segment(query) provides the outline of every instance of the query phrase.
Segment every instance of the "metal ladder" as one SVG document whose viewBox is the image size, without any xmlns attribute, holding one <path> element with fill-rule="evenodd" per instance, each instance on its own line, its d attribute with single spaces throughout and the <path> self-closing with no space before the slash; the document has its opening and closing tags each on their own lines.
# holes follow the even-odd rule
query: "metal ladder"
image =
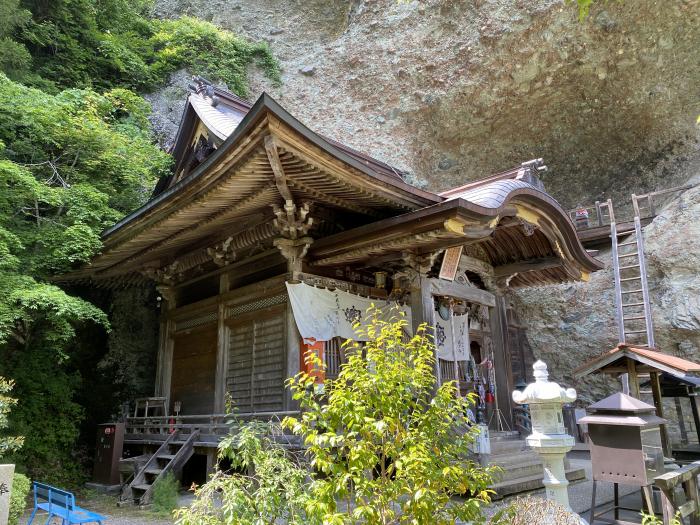
<svg viewBox="0 0 700 525">
<path fill-rule="evenodd" d="M 609 215 L 611 232 L 612 259 L 615 283 L 615 291 L 618 329 L 620 342 L 651 348 L 655 347 L 654 335 L 644 250 L 644 243 L 640 217 L 636 205 L 634 219 L 635 229 L 633 234 L 626 233 L 618 234 L 611 200 L 609 198 L 605 204 Z"/>
</svg>

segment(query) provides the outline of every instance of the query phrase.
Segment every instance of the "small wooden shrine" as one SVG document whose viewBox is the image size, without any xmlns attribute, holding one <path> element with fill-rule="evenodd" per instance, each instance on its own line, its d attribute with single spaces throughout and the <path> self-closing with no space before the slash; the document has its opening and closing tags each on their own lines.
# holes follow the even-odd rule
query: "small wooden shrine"
<svg viewBox="0 0 700 525">
<path fill-rule="evenodd" d="M 700 364 L 676 356 L 670 355 L 657 349 L 621 343 L 616 347 L 582 365 L 574 371 L 574 376 L 581 378 L 593 373 L 602 373 L 617 377 L 625 375 L 627 387 L 631 396 L 639 400 L 643 386 L 650 387 L 657 416 L 661 418 L 668 417 L 664 412 L 663 398 L 672 397 L 677 401 L 681 398 L 688 398 L 699 444 L 700 442 L 700 417 L 698 408 L 696 387 L 700 384 Z M 695 460 L 700 459 L 700 447 L 687 447 L 679 446 L 679 450 L 671 443 L 666 426 L 662 425 L 661 438 L 665 455 L 681 460 L 691 459 Z M 681 433 L 685 435 L 685 422 L 680 403 L 676 403 L 677 424 L 682 428 Z"/>
<path fill-rule="evenodd" d="M 301 370 L 306 352 L 317 351 L 327 364 L 326 376 L 336 375 L 344 359 L 340 341 L 353 335 L 347 330 L 371 302 L 382 306 L 401 305 L 414 327 L 423 322 L 435 327 L 438 381 L 458 379 L 463 390 L 477 390 L 509 423 L 512 417 L 510 393 L 533 363 L 521 325 L 504 297 L 507 289 L 586 279 L 603 266 L 583 249 L 569 216 L 543 188 L 537 174 L 545 168 L 540 159 L 439 194 L 409 185 L 399 170 L 310 130 L 265 93 L 252 106 L 242 99 L 195 78 L 172 152 L 176 165 L 173 175 L 159 183 L 151 200 L 103 233 L 104 250 L 86 267 L 65 279 L 105 286 L 156 285 L 163 302 L 154 396 L 164 399 L 167 413 L 162 418 L 132 417 L 127 422 L 125 443 L 161 443 L 169 434 L 158 434 L 157 428 L 197 429 L 196 447 L 214 446 L 223 432 L 225 400 L 229 395 L 242 418 L 283 416 L 297 409 L 283 381 Z"/>
</svg>

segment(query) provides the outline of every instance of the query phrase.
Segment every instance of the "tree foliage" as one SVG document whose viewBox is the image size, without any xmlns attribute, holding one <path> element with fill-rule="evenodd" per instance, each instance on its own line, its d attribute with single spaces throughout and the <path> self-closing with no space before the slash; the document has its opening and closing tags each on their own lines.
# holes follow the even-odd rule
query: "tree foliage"
<svg viewBox="0 0 700 525">
<path fill-rule="evenodd" d="M 305 512 L 307 470 L 294 461 L 286 451 L 270 439 L 265 424 L 253 422 L 242 426 L 234 425 L 235 431 L 219 444 L 219 459 L 230 463 L 231 467 L 228 471 L 217 471 L 208 482 L 195 492 L 196 499 L 192 505 L 176 512 L 178 525 L 251 525 L 281 523 L 292 525 L 309 525 Z"/>
<path fill-rule="evenodd" d="M 11 430 L 26 435 L 25 447 L 12 458 L 36 476 L 66 484 L 79 478 L 82 457 L 76 447 L 81 421 L 93 417 L 86 414 L 87 389 L 106 376 L 113 385 L 114 407 L 128 386 L 124 378 L 130 372 L 115 366 L 114 359 L 105 356 L 106 336 L 94 326 L 109 327 L 107 316 L 99 307 L 55 285 L 56 276 L 78 268 L 101 250 L 101 231 L 147 200 L 158 178 L 170 172 L 171 159 L 155 145 L 149 124 L 150 105 L 136 93 L 155 89 L 167 81 L 171 73 L 182 68 L 226 83 L 241 96 L 247 93 L 246 68 L 257 63 L 274 81 L 279 79 L 279 67 L 265 44 L 252 43 L 198 19 L 158 20 L 151 17 L 153 0 L 0 0 L 0 373 L 16 381 L 15 393 L 20 400 L 10 419 Z M 109 338 L 109 353 L 124 354 L 113 346 L 124 345 L 130 337 L 116 336 Z M 117 329 L 130 331 L 132 324 L 120 318 Z M 110 409 L 105 401 L 99 413 Z M 130 309 L 136 316 L 142 309 Z M 93 441 L 91 429 L 86 441 Z"/>
<path fill-rule="evenodd" d="M 454 381 L 437 386 L 434 374 L 434 345 L 423 324 L 411 339 L 405 337 L 407 323 L 404 317 L 389 321 L 382 320 L 379 311 L 370 309 L 367 328 L 354 327 L 366 342 L 347 341 L 345 345 L 347 359 L 337 379 L 331 382 L 326 394 L 319 394 L 314 387 L 314 377 L 303 371 L 288 382 L 295 398 L 301 403 L 302 416 L 286 420 L 285 426 L 302 437 L 308 448 L 312 467 L 319 473 L 310 485 L 307 511 L 310 517 L 323 524 L 452 524 L 457 519 L 473 522 L 481 518 L 481 506 L 489 501 L 490 469 L 481 467 L 473 461 L 469 448 L 475 437 L 476 430 L 465 414 L 475 399 L 459 397 Z M 454 494 L 466 495 L 461 500 L 451 500 Z"/>
<path fill-rule="evenodd" d="M 7 14 L 0 26 L 0 41 L 4 43 L 0 56 L 0 66 L 13 79 L 54 92 L 62 88 L 89 87 L 101 90 L 123 87 L 141 91 L 154 89 L 166 81 L 171 73 L 182 68 L 226 82 L 230 88 L 244 96 L 247 92 L 246 68 L 254 63 L 260 66 L 272 80 L 279 81 L 279 67 L 266 43 L 252 43 L 202 20 L 190 17 L 173 20 L 159 20 L 151 18 L 152 0 L 59 0 L 48 2 L 41 0 L 25 0 L 21 9 L 18 0 L 0 0 L 0 15 Z"/>
<path fill-rule="evenodd" d="M 8 416 L 12 407 L 16 404 L 17 400 L 8 396 L 12 390 L 14 383 L 0 376 L 0 459 L 6 454 L 20 449 L 23 443 L 23 437 L 9 436 L 4 435 L 4 431 L 8 425 Z"/>
</svg>

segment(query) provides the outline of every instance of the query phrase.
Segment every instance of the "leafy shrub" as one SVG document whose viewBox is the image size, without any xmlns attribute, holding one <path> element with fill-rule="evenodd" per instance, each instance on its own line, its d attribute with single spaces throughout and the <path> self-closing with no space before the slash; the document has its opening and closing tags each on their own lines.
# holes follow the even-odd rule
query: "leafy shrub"
<svg viewBox="0 0 700 525">
<path fill-rule="evenodd" d="M 155 513 L 161 515 L 171 515 L 178 505 L 178 497 L 180 485 L 178 481 L 172 473 L 168 472 L 162 477 L 157 480 L 153 488 L 152 506 Z"/>
<path fill-rule="evenodd" d="M 219 458 L 231 462 L 231 471 L 217 471 L 208 483 L 195 491 L 196 499 L 192 506 L 176 512 L 178 525 L 257 525 L 263 523 L 283 523 L 291 525 L 305 525 L 309 523 L 304 512 L 308 471 L 302 467 L 282 448 L 267 437 L 265 424 L 252 422 L 239 428 L 219 444 Z"/>
<path fill-rule="evenodd" d="M 8 425 L 8 416 L 12 406 L 16 404 L 17 400 L 8 396 L 15 384 L 0 376 L 0 459 L 7 453 L 18 450 L 23 445 L 23 438 L 19 437 L 8 437 L 1 434 Z"/>
<path fill-rule="evenodd" d="M 329 384 L 325 395 L 314 388 L 315 378 L 304 371 L 287 382 L 301 406 L 302 416 L 285 420 L 285 426 L 304 439 L 312 465 L 318 473 L 308 488 L 307 512 L 314 522 L 339 524 L 378 523 L 454 524 L 455 520 L 476 521 L 481 520 L 481 507 L 490 502 L 491 469 L 481 467 L 471 459 L 469 449 L 477 431 L 466 415 L 475 398 L 460 398 L 454 381 L 437 386 L 434 374 L 434 345 L 425 325 L 420 326 L 415 335 L 406 342 L 406 321 L 403 317 L 389 321 L 382 320 L 380 311 L 371 308 L 367 313 L 368 321 L 364 329 L 357 322 L 355 329 L 367 343 L 349 341 L 344 345 L 347 359 L 338 377 Z M 457 500 L 450 499 L 455 493 L 466 496 Z"/>
<path fill-rule="evenodd" d="M 18 525 L 19 521 L 25 510 L 27 505 L 27 496 L 31 488 L 31 481 L 25 476 L 23 474 L 15 473 L 13 479 L 12 492 L 10 496 L 10 505 L 8 525 Z"/>
<path fill-rule="evenodd" d="M 52 92 L 67 88 L 94 88 L 106 90 L 116 87 L 125 87 L 142 91 L 154 89 L 166 82 L 170 74 L 181 68 L 226 82 L 231 89 L 241 95 L 247 94 L 247 66 L 256 64 L 275 82 L 279 82 L 279 65 L 265 42 L 254 43 L 192 16 L 167 21 L 151 18 L 153 0 L 101 0 L 96 4 L 94 0 L 73 0 L 69 2 L 46 2 L 41 0 L 2 0 L 0 10 L 4 23 L 0 22 L 0 67 L 14 80 Z"/>
</svg>

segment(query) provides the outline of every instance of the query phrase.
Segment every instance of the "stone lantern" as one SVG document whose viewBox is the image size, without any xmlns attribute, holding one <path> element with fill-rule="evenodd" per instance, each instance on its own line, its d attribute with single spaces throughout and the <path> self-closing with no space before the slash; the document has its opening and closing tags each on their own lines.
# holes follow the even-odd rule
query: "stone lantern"
<svg viewBox="0 0 700 525">
<path fill-rule="evenodd" d="M 564 459 L 567 452 L 574 447 L 574 438 L 566 433 L 562 411 L 562 406 L 566 403 L 572 403 L 576 398 L 576 392 L 573 388 L 565 389 L 556 384 L 548 381 L 547 365 L 539 359 L 533 366 L 535 382 L 529 384 L 522 392 L 515 390 L 512 395 L 513 400 L 518 404 L 527 404 L 530 410 L 532 425 L 532 434 L 526 438 L 526 443 L 538 453 L 542 459 L 544 466 L 544 476 L 543 483 L 545 487 L 547 499 L 555 501 L 566 509 L 570 511 L 567 488 L 568 484 L 565 473 Z"/>
</svg>

